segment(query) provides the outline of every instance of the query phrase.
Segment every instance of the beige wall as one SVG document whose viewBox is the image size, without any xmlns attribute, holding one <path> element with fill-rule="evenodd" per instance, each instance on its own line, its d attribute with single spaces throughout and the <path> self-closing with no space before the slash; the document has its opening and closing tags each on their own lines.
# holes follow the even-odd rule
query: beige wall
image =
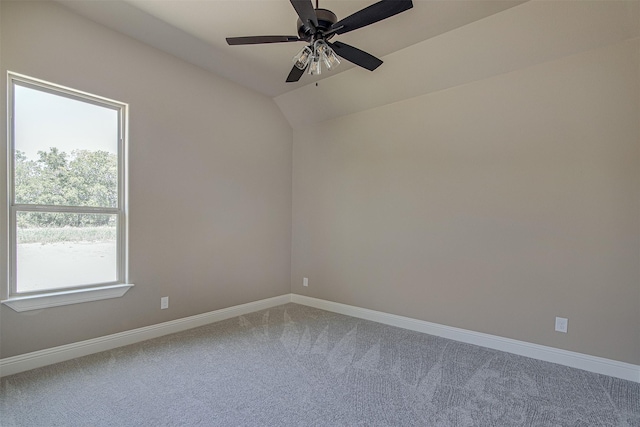
<svg viewBox="0 0 640 427">
<path fill-rule="evenodd" d="M 6 70 L 10 70 L 130 104 L 130 280 L 137 285 L 122 298 L 21 313 L 0 306 L 1 358 L 115 333 L 290 292 L 291 158 L 292 130 L 272 100 L 86 20 L 51 2 L 47 3 L 1 1 L 1 47 L 2 99 L 6 99 Z M 5 200 L 6 135 L 4 120 L 0 153 L 2 204 Z M 6 221 L 2 205 L 2 258 L 6 257 Z M 170 309 L 160 311 L 160 296 L 170 296 Z M 6 297 L 6 271 L 3 263 L 1 286 Z"/>
<path fill-rule="evenodd" d="M 640 364 L 640 134 L 639 43 L 636 39 L 362 112 L 294 131 L 292 292 L 414 318 L 636 364 Z M 554 316 L 568 317 L 569 334 L 554 333 Z M 302 287 L 302 277 L 309 277 L 309 288 Z"/>
</svg>

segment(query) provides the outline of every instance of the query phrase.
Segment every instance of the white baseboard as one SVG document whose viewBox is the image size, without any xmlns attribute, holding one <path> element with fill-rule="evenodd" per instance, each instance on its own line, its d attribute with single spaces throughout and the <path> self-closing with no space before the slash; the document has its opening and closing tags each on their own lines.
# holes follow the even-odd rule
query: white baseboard
<svg viewBox="0 0 640 427">
<path fill-rule="evenodd" d="M 640 366 L 584 354 L 482 333 L 442 325 L 429 322 L 386 313 L 300 295 L 291 294 L 291 302 L 337 313 L 437 336 L 537 359 L 640 383 Z"/>
<path fill-rule="evenodd" d="M 442 337 L 576 368 L 640 383 L 640 366 L 598 357 L 525 342 L 448 326 L 329 301 L 295 294 L 288 294 L 184 318 L 97 338 L 7 358 L 0 360 L 0 377 L 14 374 L 32 369 L 147 340 L 197 327 L 291 302 L 341 314 Z"/>
<path fill-rule="evenodd" d="M 8 358 L 0 359 L 0 377 L 9 375 L 96 353 L 178 332 L 261 310 L 292 302 L 290 294 L 280 296 L 261 300 L 171 321 L 97 338 L 20 355 Z"/>
</svg>

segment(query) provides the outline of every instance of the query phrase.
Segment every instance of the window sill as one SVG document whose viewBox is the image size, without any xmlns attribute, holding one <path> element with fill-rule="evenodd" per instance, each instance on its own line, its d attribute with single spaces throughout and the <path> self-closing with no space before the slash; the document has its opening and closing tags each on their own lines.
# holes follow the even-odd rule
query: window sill
<svg viewBox="0 0 640 427">
<path fill-rule="evenodd" d="M 55 292 L 53 293 L 10 298 L 1 302 L 17 312 L 36 310 L 53 307 L 107 299 L 122 297 L 134 284 L 120 284 L 108 286 L 86 289 Z"/>
</svg>

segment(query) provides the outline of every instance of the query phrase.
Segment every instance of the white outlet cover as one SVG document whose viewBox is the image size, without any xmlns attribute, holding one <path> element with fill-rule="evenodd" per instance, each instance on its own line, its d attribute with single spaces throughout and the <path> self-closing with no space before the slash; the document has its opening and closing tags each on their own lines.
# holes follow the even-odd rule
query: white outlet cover
<svg viewBox="0 0 640 427">
<path fill-rule="evenodd" d="M 306 278 L 303 278 L 303 286 L 308 287 L 308 278 L 304 277 Z"/>
<path fill-rule="evenodd" d="M 555 324 L 555 331 L 566 333 L 567 333 L 568 329 L 568 319 L 566 318 L 556 317 Z"/>
<path fill-rule="evenodd" d="M 169 304 L 169 298 L 167 297 L 161 297 L 161 309 L 167 309 Z"/>
</svg>

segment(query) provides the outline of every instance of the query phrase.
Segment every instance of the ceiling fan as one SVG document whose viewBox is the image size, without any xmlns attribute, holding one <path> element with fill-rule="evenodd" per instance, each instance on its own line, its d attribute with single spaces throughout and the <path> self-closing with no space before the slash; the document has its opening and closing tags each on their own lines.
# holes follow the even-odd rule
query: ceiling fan
<svg viewBox="0 0 640 427">
<path fill-rule="evenodd" d="M 374 23 L 405 11 L 413 7 L 412 0 L 382 0 L 363 9 L 339 21 L 335 14 L 329 10 L 318 8 L 318 0 L 314 9 L 311 0 L 289 0 L 299 17 L 297 21 L 298 36 L 271 35 L 259 36 L 231 37 L 225 39 L 229 45 L 241 45 L 294 42 L 302 41 L 308 43 L 293 59 L 294 65 L 287 78 L 286 82 L 297 82 L 308 68 L 308 74 L 320 74 L 322 62 L 330 70 L 340 63 L 339 57 L 371 71 L 375 70 L 383 61 L 366 52 L 342 42 L 336 41 L 332 43 L 328 41 L 337 34 L 343 34 Z"/>
</svg>

